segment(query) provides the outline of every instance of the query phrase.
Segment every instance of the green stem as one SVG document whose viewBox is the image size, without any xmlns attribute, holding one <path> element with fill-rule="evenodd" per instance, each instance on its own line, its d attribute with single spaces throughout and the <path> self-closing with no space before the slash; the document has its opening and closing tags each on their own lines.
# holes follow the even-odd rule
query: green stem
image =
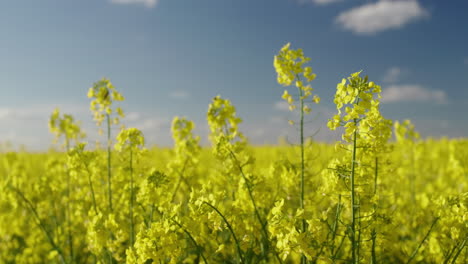
<svg viewBox="0 0 468 264">
<path fill-rule="evenodd" d="M 110 264 L 114 263 L 113 262 L 113 260 L 112 253 L 108 250 L 107 250 L 108 260 Z"/>
<path fill-rule="evenodd" d="M 197 250 L 200 255 L 205 263 L 205 264 L 209 264 L 208 263 L 203 253 L 203 248 L 198 244 L 189 231 L 184 228 L 180 223 L 173 219 L 171 219 L 175 224 L 179 226 L 190 239 L 197 248 Z"/>
<path fill-rule="evenodd" d="M 375 264 L 377 263 L 376 252 L 376 245 L 377 233 L 374 226 L 371 232 L 371 238 L 372 242 L 371 251 L 371 264 Z M 377 189 L 378 171 L 378 157 L 375 157 L 375 166 L 374 185 L 374 197 L 377 193 Z M 377 211 L 377 207 L 375 203 L 374 205 L 374 215 L 373 220 L 375 225 Z"/>
<path fill-rule="evenodd" d="M 378 194 L 377 193 L 377 189 L 378 175 L 379 164 L 378 163 L 378 157 L 375 157 L 375 166 L 374 183 L 374 195 Z"/>
<path fill-rule="evenodd" d="M 305 164 L 304 141 L 304 109 L 303 90 L 298 87 L 300 99 L 300 131 L 301 165 L 301 169 L 300 192 L 300 209 L 304 210 L 304 189 L 305 181 L 304 177 L 305 171 Z M 304 233 L 306 232 L 307 226 L 305 219 L 302 219 L 302 225 L 301 232 Z M 306 257 L 303 253 L 301 257 L 301 263 L 303 264 L 307 264 L 307 259 Z M 296 75 L 297 80 L 301 81 L 298 75 Z"/>
<path fill-rule="evenodd" d="M 357 235 L 356 248 L 356 259 L 357 263 L 359 263 L 360 257 L 361 236 L 362 234 L 361 229 L 362 231 L 362 219 L 361 214 L 360 199 L 360 195 L 357 195 L 356 212 L 357 210 L 357 223 L 358 227 L 356 231 Z"/>
<path fill-rule="evenodd" d="M 150 229 L 152 224 L 154 212 L 155 207 L 154 203 L 152 204 L 151 205 L 149 220 L 149 227 Z"/>
<path fill-rule="evenodd" d="M 435 218 L 429 230 L 425 236 L 416 249 L 415 249 L 410 257 L 406 263 L 407 264 L 408 264 L 413 260 L 416 255 L 418 251 L 429 236 L 438 220 L 439 220 L 438 216 L 437 218 Z"/>
<path fill-rule="evenodd" d="M 43 232 L 46 236 L 53 249 L 56 250 L 59 255 L 62 262 L 63 263 L 67 263 L 64 254 L 62 250 L 55 242 L 52 236 L 48 231 L 45 226 L 43 222 L 40 218 L 37 211 L 29 199 L 26 198 L 22 192 L 14 187 L 10 187 L 28 206 L 28 207 L 33 214 L 35 218 L 38 225 Z"/>
<path fill-rule="evenodd" d="M 223 220 L 227 226 L 231 233 L 234 239 L 236 244 L 237 250 L 241 263 L 244 263 L 244 261 L 242 253 L 240 246 L 240 244 L 232 228 L 232 227 L 225 217 L 216 207 L 205 201 L 202 202 L 207 205 L 217 212 L 217 213 Z"/>
<path fill-rule="evenodd" d="M 94 190 L 91 177 L 91 174 L 89 170 L 88 165 L 86 165 L 86 169 L 88 173 L 88 183 L 90 187 L 93 203 L 94 210 L 96 215 L 98 214 L 97 205 L 96 201 L 95 196 Z"/>
<path fill-rule="evenodd" d="M 71 260 L 72 264 L 74 261 L 73 238 L 72 234 L 71 225 L 71 211 L 70 207 L 71 201 L 70 197 L 71 193 L 71 176 L 69 171 L 67 169 L 67 203 L 66 208 L 67 212 L 67 235 Z M 68 137 L 67 136 L 65 140 L 66 142 L 66 147 L 67 153 L 70 149 L 70 145 Z"/>
<path fill-rule="evenodd" d="M 333 264 L 334 263 L 336 263 L 337 257 L 343 245 L 346 238 L 346 236 L 342 236 L 342 238 L 339 245 L 338 246 L 338 247 L 334 253 L 332 257 Z"/>
<path fill-rule="evenodd" d="M 468 239 L 468 236 L 463 242 L 460 247 L 453 259 L 451 263 L 454 264 L 455 264 L 457 259 L 465 246 Z"/>
<path fill-rule="evenodd" d="M 182 181 L 184 178 L 184 176 L 187 164 L 189 159 L 187 157 L 184 162 L 184 164 L 181 170 L 182 171 L 178 171 L 179 177 L 175 188 L 172 194 L 171 198 L 171 202 L 174 202 L 178 191 L 181 185 Z M 186 182 L 189 188 L 191 186 Z"/>
<path fill-rule="evenodd" d="M 70 141 L 67 136 L 66 138 L 65 136 L 65 143 L 66 151 L 68 152 L 70 149 Z"/>
<path fill-rule="evenodd" d="M 231 157 L 234 159 L 237 166 L 244 180 L 246 188 L 248 191 L 249 196 L 251 201 L 254 208 L 254 212 L 259 223 L 260 223 L 262 232 L 265 240 L 267 243 L 267 248 L 269 248 L 270 241 L 269 241 L 268 237 L 268 233 L 266 227 L 267 223 L 262 220 L 257 207 L 255 200 L 253 196 L 252 190 L 248 180 L 239 161 L 236 156 L 232 151 L 230 151 Z M 280 257 L 275 252 L 275 255 L 279 263 L 283 263 Z"/>
<path fill-rule="evenodd" d="M 111 170 L 111 123 L 109 114 L 106 114 L 107 126 L 107 161 L 108 181 L 108 195 L 109 209 L 111 213 L 113 211 L 112 198 L 112 190 L 111 179 L 112 175 Z"/>
<path fill-rule="evenodd" d="M 130 246 L 133 247 L 134 243 L 135 234 L 134 233 L 134 219 L 133 215 L 134 201 L 134 188 L 133 169 L 133 152 L 131 148 L 130 150 L 130 200 L 129 204 L 130 210 Z"/>
<path fill-rule="evenodd" d="M 82 154 L 80 150 L 79 152 L 79 156 L 81 160 L 84 164 L 86 171 L 88 175 L 88 182 L 90 189 L 92 197 L 94 210 L 96 215 L 98 214 L 96 199 L 95 198 L 95 194 L 92 182 L 91 176 L 91 172 L 89 169 L 88 163 L 86 163 L 85 159 L 84 159 Z"/>
<path fill-rule="evenodd" d="M 241 165 L 240 165 L 238 160 L 234 153 L 231 151 L 230 150 L 231 157 L 234 159 L 237 166 L 244 180 L 246 188 L 248 191 L 249 197 L 251 201 L 254 208 L 254 212 L 258 221 L 260 224 L 262 228 L 263 233 L 267 236 L 267 231 L 266 233 L 265 225 L 262 220 L 260 215 L 255 201 L 253 197 L 253 195 L 249 181 L 246 176 Z"/>
<path fill-rule="evenodd" d="M 338 224 L 341 211 L 341 193 L 338 197 L 338 202 L 333 225 L 332 229 L 331 248 L 331 253 L 333 254 L 335 247 L 335 241 L 338 228 Z"/>
<path fill-rule="evenodd" d="M 415 183 L 416 171 L 416 165 L 415 167 L 416 162 L 415 153 L 414 142 L 411 142 L 411 166 L 411 171 L 409 179 L 410 179 L 410 189 L 412 205 L 415 205 L 416 203 Z"/>
<path fill-rule="evenodd" d="M 449 263 L 450 258 L 451 259 L 453 252 L 454 254 L 457 249 L 460 243 L 458 243 L 453 246 L 453 247 L 448 253 L 444 260 L 443 264 L 445 264 Z"/>
<path fill-rule="evenodd" d="M 359 260 L 358 260 L 356 255 L 357 251 L 356 231 L 355 226 L 356 222 L 356 218 L 355 213 L 356 213 L 355 202 L 355 172 L 357 145 L 357 130 L 355 129 L 353 136 L 353 143 L 352 162 L 352 166 L 350 179 L 351 183 L 351 237 L 350 235 L 352 246 L 352 263 L 359 263 Z M 354 124 L 356 127 L 357 123 L 357 119 L 354 119 Z"/>
<path fill-rule="evenodd" d="M 67 199 L 68 199 L 66 208 L 67 212 L 67 233 L 70 255 L 72 264 L 74 261 L 73 241 L 71 222 L 71 214 L 70 203 L 71 205 L 70 194 L 71 191 L 70 184 L 71 179 L 70 174 L 67 170 Z"/>
<path fill-rule="evenodd" d="M 301 110 L 300 125 L 300 134 L 301 154 L 301 188 L 300 205 L 300 209 L 304 209 L 304 187 L 305 162 L 304 141 L 304 111 L 303 109 L 304 103 L 303 99 L 300 99 Z M 305 232 L 305 220 L 303 220 L 303 228 L 302 232 Z M 302 90 L 300 90 L 300 96 L 302 97 L 303 95 Z"/>
<path fill-rule="evenodd" d="M 375 264 L 377 263 L 376 250 L 376 242 L 377 234 L 374 228 L 371 233 L 372 246 L 371 247 L 371 264 Z"/>
</svg>

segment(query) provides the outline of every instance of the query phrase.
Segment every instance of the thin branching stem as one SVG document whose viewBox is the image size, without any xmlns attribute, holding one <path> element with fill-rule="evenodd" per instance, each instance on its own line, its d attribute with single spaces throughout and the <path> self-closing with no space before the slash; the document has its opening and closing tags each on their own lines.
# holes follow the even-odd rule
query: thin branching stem
<svg viewBox="0 0 468 264">
<path fill-rule="evenodd" d="M 439 219 L 437 216 L 433 221 L 430 228 L 423 239 L 422 240 L 417 247 L 413 252 L 412 254 L 406 263 L 407 264 L 408 264 L 413 260 L 424 243 L 429 236 L 433 229 Z"/>
<path fill-rule="evenodd" d="M 93 206 L 96 216 L 98 213 L 97 205 L 96 201 L 95 194 L 94 190 L 91 175 L 92 177 L 92 174 L 89 168 L 88 164 L 84 159 L 81 152 L 78 152 L 80 158 L 83 163 L 88 176 L 88 184 L 90 188 L 92 198 L 93 202 Z"/>
<path fill-rule="evenodd" d="M 241 263 L 245 263 L 244 260 L 240 246 L 240 244 L 234 232 L 232 227 L 228 221 L 225 217 L 216 207 L 205 201 L 202 202 L 207 205 L 213 209 L 223 220 L 227 226 L 233 237 L 234 238 L 237 249 L 238 255 L 240 259 Z"/>
<path fill-rule="evenodd" d="M 459 249 L 452 260 L 451 264 L 455 264 L 457 259 L 458 259 L 459 256 L 463 249 L 466 245 L 467 239 L 468 241 L 468 237 L 466 237 L 460 246 Z"/>
<path fill-rule="evenodd" d="M 171 219 L 176 225 L 180 227 L 183 232 L 184 230 L 184 232 L 189 238 L 197 248 L 197 251 L 198 253 L 202 258 L 205 263 L 206 264 L 208 264 L 208 262 L 205 257 L 203 253 L 203 249 L 196 241 L 189 231 L 182 226 L 179 222 L 172 218 Z"/>
<path fill-rule="evenodd" d="M 240 163 L 235 154 L 231 151 L 230 150 L 231 157 L 235 160 L 235 164 L 236 164 L 244 180 L 246 188 L 248 191 L 249 196 L 251 201 L 254 208 L 254 212 L 258 221 L 261 226 L 261 228 L 264 238 L 267 242 L 267 246 L 270 247 L 270 242 L 268 238 L 267 223 L 267 221 L 264 222 L 261 217 L 253 195 L 249 181 L 244 172 L 243 168 Z M 282 263 L 282 261 L 278 254 L 275 251 L 275 256 L 279 263 Z"/>
<path fill-rule="evenodd" d="M 184 176 L 188 161 L 189 161 L 189 158 L 186 158 L 184 162 L 184 164 L 181 170 L 176 172 L 179 174 L 179 177 L 175 188 L 172 194 L 171 198 L 171 202 L 174 202 L 178 191 L 181 185 L 181 184 L 185 177 Z M 190 187 L 190 186 L 187 182 L 188 187 Z"/>
<path fill-rule="evenodd" d="M 62 262 L 63 263 L 67 264 L 67 262 L 64 254 L 63 251 L 55 242 L 52 235 L 47 229 L 44 223 L 39 216 L 38 212 L 37 211 L 31 201 L 25 197 L 25 196 L 20 190 L 16 188 L 11 186 L 11 189 L 27 204 L 27 208 L 31 211 L 38 225 L 43 232 L 46 236 L 48 241 L 53 248 L 59 255 Z"/>
<path fill-rule="evenodd" d="M 89 169 L 88 164 L 85 164 L 85 166 L 88 176 L 88 182 L 91 192 L 93 202 L 93 206 L 96 216 L 98 213 L 97 205 L 96 201 L 95 194 L 93 186 L 91 177 L 91 173 Z"/>
<path fill-rule="evenodd" d="M 336 211 L 335 216 L 334 222 L 332 227 L 331 250 L 332 255 L 335 247 L 335 240 L 338 228 L 338 224 L 341 211 L 341 193 L 338 197 L 338 202 Z"/>
</svg>

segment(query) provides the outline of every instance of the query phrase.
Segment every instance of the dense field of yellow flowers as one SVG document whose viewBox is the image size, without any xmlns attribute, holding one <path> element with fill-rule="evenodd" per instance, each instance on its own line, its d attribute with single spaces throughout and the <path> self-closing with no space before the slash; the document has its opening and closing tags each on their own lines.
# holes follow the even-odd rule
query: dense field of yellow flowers
<svg viewBox="0 0 468 264">
<path fill-rule="evenodd" d="M 292 110 L 300 113 L 300 120 L 291 123 L 298 127 L 300 141 L 298 145 L 253 147 L 237 126 L 241 121 L 230 101 L 217 95 L 208 107 L 207 118 L 210 129 L 211 148 L 201 148 L 198 136 L 193 134 L 194 123 L 184 118 L 175 117 L 172 124 L 174 147 L 170 149 L 146 149 L 144 135 L 136 128 L 119 128 L 123 110 L 114 105 L 124 98 L 106 78 L 96 82 L 88 92 L 95 120 L 108 138 L 102 149 L 89 148 L 79 125 L 72 116 L 55 111 L 51 116 L 49 127 L 67 151 L 38 154 L 23 152 L 11 152 L 0 154 L 0 263 L 344 263 L 468 263 L 468 139 L 421 140 L 410 121 L 393 122 L 384 118 L 379 111 L 380 87 L 357 72 L 338 83 L 335 101 L 337 113 L 328 123 L 329 128 L 343 130 L 342 141 L 331 144 L 314 142 L 304 137 L 304 117 L 314 109 L 310 104 L 321 102 L 310 86 L 315 77 L 302 50 L 292 50 L 288 43 L 273 60 L 279 83 L 294 88 L 282 94 Z"/>
</svg>

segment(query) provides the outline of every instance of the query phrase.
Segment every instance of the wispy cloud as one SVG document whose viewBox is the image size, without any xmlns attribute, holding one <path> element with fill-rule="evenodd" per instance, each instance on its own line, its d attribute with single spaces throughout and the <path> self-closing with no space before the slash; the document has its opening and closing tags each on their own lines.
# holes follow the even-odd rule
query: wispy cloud
<svg viewBox="0 0 468 264">
<path fill-rule="evenodd" d="M 147 147 L 151 146 L 156 144 L 162 146 L 170 146 L 172 142 L 171 135 L 171 120 L 170 116 L 166 115 L 159 116 L 159 115 L 155 113 L 141 112 L 132 112 L 127 115 L 125 121 L 125 125 L 128 127 L 133 127 L 138 129 L 142 131 L 145 138 L 146 143 Z"/>
<path fill-rule="evenodd" d="M 289 110 L 289 104 L 285 101 L 276 101 L 274 105 L 274 109 L 286 112 L 290 111 Z"/>
<path fill-rule="evenodd" d="M 144 5 L 145 7 L 152 8 L 156 6 L 158 4 L 159 0 L 110 0 L 111 3 L 118 4 L 126 5 L 129 4 L 135 4 Z"/>
<path fill-rule="evenodd" d="M 309 3 L 313 3 L 317 5 L 327 5 L 335 3 L 345 1 L 343 0 L 297 0 L 302 4 Z"/>
<path fill-rule="evenodd" d="M 142 130 L 154 130 L 158 131 L 165 127 L 171 126 L 170 125 L 170 120 L 167 118 L 146 118 L 148 119 L 144 119 L 135 124 L 134 127 L 135 127 Z"/>
<path fill-rule="evenodd" d="M 404 74 L 405 75 L 407 71 L 408 70 L 405 70 L 400 67 L 391 67 L 386 71 L 382 80 L 383 82 L 390 83 L 395 83 L 400 81 Z"/>
<path fill-rule="evenodd" d="M 78 115 L 91 114 L 87 105 L 65 104 L 59 104 L 55 105 L 51 104 L 44 104 L 42 105 L 34 105 L 26 107 L 4 107 L 0 108 L 0 120 L 15 120 L 20 122 L 29 120 L 34 119 L 41 119 L 47 120 L 56 107 L 59 109 L 61 113 L 70 114 L 74 116 Z"/>
<path fill-rule="evenodd" d="M 358 7 L 353 8 L 338 15 L 335 21 L 345 29 L 360 35 L 371 35 L 388 30 L 401 28 L 410 23 L 429 16 L 429 12 L 423 7 L 419 3 L 417 0 L 381 0 L 374 3 L 368 3 Z"/>
<path fill-rule="evenodd" d="M 424 87 L 420 85 L 393 85 L 386 88 L 382 90 L 382 102 L 390 103 L 397 102 L 433 102 L 439 104 L 443 104 L 448 102 L 447 96 L 445 92 L 441 90 L 432 90 Z"/>
<path fill-rule="evenodd" d="M 6 141 L 10 142 L 13 146 L 19 146 L 23 144 L 30 150 L 46 150 L 52 143 L 53 138 L 49 131 L 48 124 L 48 120 L 54 108 L 58 107 L 62 113 L 72 114 L 78 122 L 86 118 L 88 119 L 88 122 L 82 122 L 83 128 L 88 135 L 93 135 L 92 131 L 97 131 L 91 119 L 91 115 L 87 105 L 69 103 L 58 105 L 52 104 L 30 105 L 22 107 L 18 106 L 6 107 L 0 108 L 0 144 Z"/>
<path fill-rule="evenodd" d="M 124 119 L 125 121 L 132 122 L 140 120 L 141 116 L 142 115 L 138 112 L 129 112 L 131 113 L 126 113 Z"/>
<path fill-rule="evenodd" d="M 87 141 L 90 148 L 94 147 L 95 142 L 105 142 L 105 135 L 99 135 L 98 128 L 92 118 L 92 115 L 87 104 L 83 105 L 70 103 L 63 103 L 59 105 L 51 104 L 32 105 L 23 107 L 0 107 L 0 151 L 2 148 L 2 144 L 9 141 L 15 148 L 23 144 L 27 146 L 28 150 L 42 151 L 46 150 L 53 145 L 53 135 L 49 132 L 48 123 L 49 117 L 55 107 L 59 107 L 61 113 L 72 114 L 81 125 L 81 127 L 87 136 L 85 140 Z M 142 131 L 145 137 L 146 141 L 148 147 L 156 144 L 160 146 L 172 146 L 171 129 L 172 114 L 162 114 L 158 111 L 150 112 L 146 111 L 142 112 L 134 111 L 128 112 L 121 122 L 126 127 L 133 127 Z M 118 126 L 114 126 L 112 132 L 115 136 L 118 132 Z M 203 124 L 201 121 L 197 124 Z M 54 146 L 59 148 L 59 145 Z"/>
<path fill-rule="evenodd" d="M 189 92 L 181 90 L 176 90 L 178 91 L 174 91 L 169 94 L 169 98 L 170 97 L 174 99 L 186 99 L 190 96 Z"/>
</svg>

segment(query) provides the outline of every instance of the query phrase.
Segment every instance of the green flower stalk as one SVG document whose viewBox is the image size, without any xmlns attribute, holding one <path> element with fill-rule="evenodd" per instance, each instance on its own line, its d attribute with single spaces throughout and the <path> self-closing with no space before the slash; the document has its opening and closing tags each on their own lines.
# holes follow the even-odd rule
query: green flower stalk
<svg viewBox="0 0 468 264">
<path fill-rule="evenodd" d="M 144 147 L 145 140 L 143 135 L 141 131 L 135 128 L 128 128 L 120 132 L 117 137 L 117 142 L 115 146 L 115 149 L 120 152 L 129 152 L 129 168 L 128 166 L 130 177 L 130 197 L 129 201 L 130 235 L 130 247 L 133 247 L 135 239 L 134 220 L 134 205 L 135 201 L 134 188 L 134 168 L 133 164 L 135 159 L 141 154 Z"/>
<path fill-rule="evenodd" d="M 69 151 L 67 157 L 68 155 L 67 165 L 70 171 L 70 174 L 75 176 L 85 174 L 87 174 L 87 182 L 90 190 L 92 201 L 92 205 L 95 215 L 98 215 L 98 208 L 96 200 L 95 188 L 94 188 L 92 179 L 93 173 L 91 168 L 95 166 L 97 156 L 95 152 L 89 151 L 85 151 L 86 143 L 80 143 Z"/>
<path fill-rule="evenodd" d="M 229 100 L 216 96 L 213 99 L 209 107 L 207 115 L 208 122 L 211 132 L 210 137 L 214 145 L 214 153 L 217 159 L 222 162 L 225 174 L 233 180 L 231 183 L 235 181 L 234 175 L 241 175 L 243 183 L 248 194 L 248 198 L 252 205 L 255 217 L 259 224 L 261 229 L 262 245 L 261 249 L 263 257 L 267 259 L 270 246 L 270 242 L 268 238 L 267 222 L 262 217 L 253 193 L 254 189 L 255 181 L 251 166 L 255 161 L 246 149 L 247 145 L 247 140 L 243 134 L 237 129 L 242 120 L 236 116 L 236 110 Z M 281 263 L 279 256 L 273 252 L 278 261 Z M 233 192 L 232 197 L 235 196 Z"/>
<path fill-rule="evenodd" d="M 177 175 L 178 179 L 176 185 L 172 194 L 171 201 L 175 200 L 178 191 L 183 180 L 186 184 L 189 191 L 191 187 L 190 181 L 185 177 L 194 174 L 199 161 L 198 159 L 201 149 L 200 144 L 199 146 L 200 137 L 193 135 L 193 130 L 195 126 L 194 122 L 190 121 L 185 118 L 175 117 L 172 122 L 171 130 L 174 143 L 174 153 L 175 157 L 169 162 L 167 166 L 169 173 Z"/>
<path fill-rule="evenodd" d="M 310 58 L 304 56 L 302 49 L 292 50 L 290 48 L 290 43 L 288 43 L 280 50 L 279 54 L 274 57 L 274 66 L 278 76 L 277 79 L 278 83 L 284 86 L 291 86 L 294 82 L 299 94 L 300 118 L 300 140 L 301 156 L 300 195 L 299 206 L 303 211 L 304 207 L 305 183 L 305 162 L 304 139 L 304 116 L 311 113 L 311 108 L 305 103 L 312 95 L 313 88 L 309 85 L 305 85 L 304 81 L 307 83 L 312 81 L 316 78 L 316 74 L 312 73 L 312 68 L 304 65 L 310 61 Z M 296 109 L 295 99 L 293 97 L 287 90 L 285 90 L 282 97 L 289 105 L 290 112 Z M 302 221 L 302 232 L 306 232 L 307 228 L 307 224 L 305 218 Z M 312 98 L 312 102 L 317 104 L 320 102 L 320 98 L 316 94 Z M 302 255 L 301 263 L 306 263 L 306 259 L 305 255 Z M 291 120 L 290 124 L 295 124 Z"/>
<path fill-rule="evenodd" d="M 111 108 L 114 101 L 123 101 L 124 97 L 118 92 L 110 81 L 110 80 L 104 78 L 95 83 L 88 91 L 88 98 L 93 98 L 90 104 L 90 108 L 93 113 L 94 119 L 99 127 L 100 127 L 105 118 L 107 122 L 107 158 L 108 180 L 108 196 L 109 210 L 113 212 L 112 197 L 112 185 L 111 180 L 112 176 L 111 165 L 111 147 L 112 143 L 111 138 L 111 124 L 119 124 L 120 118 L 124 117 L 123 111 L 119 106 L 115 109 L 117 116 L 111 117 L 114 112 L 115 111 Z M 102 133 L 101 128 L 98 132 Z"/>
<path fill-rule="evenodd" d="M 238 129 L 238 125 L 242 122 L 241 118 L 236 116 L 236 110 L 229 100 L 217 96 L 215 96 L 209 106 L 207 114 L 207 119 L 210 130 L 209 137 L 213 144 L 213 153 L 217 159 L 223 163 L 223 173 L 229 177 L 230 177 L 231 182 L 235 182 L 234 175 L 238 175 L 239 171 L 238 164 L 248 165 L 253 162 L 250 156 L 246 154 L 247 140 L 243 133 Z M 238 155 L 234 159 L 233 154 Z"/>
<path fill-rule="evenodd" d="M 241 118 L 236 116 L 236 109 L 229 100 L 216 96 L 213 99 L 209 107 L 207 114 L 208 123 L 211 131 L 210 136 L 214 146 L 214 150 L 213 151 L 217 159 L 223 163 L 225 174 L 231 177 L 240 173 L 244 181 L 257 218 L 262 227 L 264 226 L 257 208 L 252 192 L 252 183 L 244 172 L 245 166 L 253 162 L 252 158 L 246 153 L 247 140 L 243 134 L 243 133 L 238 130 L 238 125 L 242 122 Z"/>
<path fill-rule="evenodd" d="M 85 133 L 81 129 L 80 123 L 75 121 L 73 116 L 68 114 L 60 115 L 59 109 L 57 107 L 51 115 L 49 121 L 49 126 L 50 132 L 55 135 L 55 141 L 57 141 L 63 136 L 65 141 L 64 143 L 66 151 L 70 151 L 70 141 L 74 140 L 77 142 L 81 139 L 85 137 Z M 73 239 L 71 227 L 71 203 L 70 199 L 71 195 L 71 182 L 70 171 L 67 171 L 67 191 L 66 193 L 68 202 L 66 206 L 67 220 L 67 225 L 68 241 L 70 254 L 72 261 L 74 260 Z"/>
<path fill-rule="evenodd" d="M 360 251 L 361 235 L 361 217 L 359 216 L 361 211 L 357 177 L 361 174 L 360 179 L 359 186 L 369 185 L 375 186 L 376 177 L 374 169 L 374 176 L 370 173 L 366 176 L 364 161 L 365 153 L 369 156 L 373 156 L 378 152 L 386 148 L 386 144 L 391 135 L 391 128 L 392 122 L 383 118 L 380 113 L 379 109 L 381 88 L 373 82 L 369 82 L 367 76 L 363 78 L 360 75 L 361 72 L 352 73 L 348 80 L 344 79 L 337 86 L 337 90 L 334 101 L 337 107 L 338 113 L 328 123 L 328 127 L 333 130 L 343 126 L 345 130 L 342 138 L 344 142 L 350 144 L 350 149 L 348 149 L 352 154 L 350 168 L 344 171 L 349 173 L 349 187 L 351 219 L 349 236 L 351 241 L 352 263 L 359 263 L 360 259 L 359 255 Z M 374 181 L 374 185 L 365 182 L 370 182 Z M 363 153 L 358 154 L 358 150 Z M 375 192 L 375 188 L 370 192 Z"/>
</svg>

